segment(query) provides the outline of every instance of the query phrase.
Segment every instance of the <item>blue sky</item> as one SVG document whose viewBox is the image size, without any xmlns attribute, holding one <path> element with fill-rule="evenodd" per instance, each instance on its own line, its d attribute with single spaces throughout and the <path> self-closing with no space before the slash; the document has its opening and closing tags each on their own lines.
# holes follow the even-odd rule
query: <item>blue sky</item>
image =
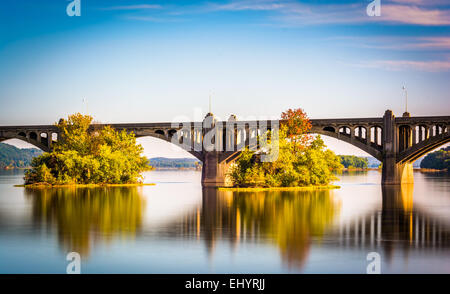
<svg viewBox="0 0 450 294">
<path fill-rule="evenodd" d="M 276 117 L 287 108 L 302 107 L 313 118 L 350 117 L 378 117 L 391 108 L 398 117 L 404 111 L 403 84 L 408 88 L 409 110 L 413 115 L 448 115 L 450 86 L 450 3 L 444 0 L 381 0 L 381 16 L 370 17 L 366 14 L 367 0 L 337 1 L 275 1 L 267 0 L 245 1 L 133 1 L 115 0 L 105 1 L 81 0 L 81 16 L 68 17 L 66 7 L 71 1 L 59 0 L 3 0 L 0 6 L 0 125 L 29 124 L 49 124 L 76 111 L 89 112 L 100 122 L 153 122 L 180 119 L 200 119 L 208 109 L 208 96 L 212 94 L 212 110 L 220 118 L 226 119 L 232 112 L 242 119 Z"/>
</svg>

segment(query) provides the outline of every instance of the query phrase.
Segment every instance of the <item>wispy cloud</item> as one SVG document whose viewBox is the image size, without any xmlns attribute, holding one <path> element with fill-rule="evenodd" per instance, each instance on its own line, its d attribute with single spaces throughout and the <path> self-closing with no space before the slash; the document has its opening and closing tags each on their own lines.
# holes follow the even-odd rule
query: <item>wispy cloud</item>
<svg viewBox="0 0 450 294">
<path fill-rule="evenodd" d="M 250 10 L 257 11 L 280 10 L 286 8 L 292 4 L 276 2 L 264 0 L 254 1 L 242 0 L 244 1 L 235 1 L 228 3 L 224 4 L 210 3 L 209 6 L 209 10 L 216 11 L 241 11 Z"/>
<path fill-rule="evenodd" d="M 430 6 L 437 6 L 448 5 L 448 0 L 387 0 L 386 2 L 403 4 L 407 5 Z"/>
<path fill-rule="evenodd" d="M 368 21 L 368 17 L 366 14 L 364 5 L 358 4 L 327 5 L 314 5 L 292 4 L 289 8 L 282 11 L 282 14 L 277 19 L 290 25 L 301 25 L 299 26 L 308 25 L 333 24 L 342 24 L 363 23 Z"/>
<path fill-rule="evenodd" d="M 179 18 L 169 17 L 162 17 L 144 16 L 128 15 L 124 17 L 125 19 L 132 20 L 148 22 L 161 23 L 182 22 L 183 20 Z"/>
<path fill-rule="evenodd" d="M 421 8 L 416 6 L 402 5 L 389 4 L 381 6 L 381 15 L 379 18 L 380 20 L 390 22 L 408 24 L 412 24 L 429 26 L 444 25 L 450 25 L 450 10 L 446 9 L 429 9 Z"/>
<path fill-rule="evenodd" d="M 397 50 L 450 50 L 450 36 L 413 36 L 406 37 L 404 36 L 389 36 L 367 37 L 360 37 L 348 36 L 346 37 L 335 37 L 330 39 L 333 40 L 342 41 L 342 45 L 347 46 L 367 48 Z"/>
<path fill-rule="evenodd" d="M 416 44 L 412 44 L 417 48 L 423 48 L 442 49 L 449 49 L 450 51 L 450 37 L 422 37 L 417 40 Z"/>
<path fill-rule="evenodd" d="M 119 11 L 130 10 L 140 10 L 159 9 L 163 7 L 161 5 L 153 4 L 139 4 L 137 5 L 131 5 L 117 6 L 105 7 L 101 9 L 104 10 L 115 10 Z"/>
<path fill-rule="evenodd" d="M 170 5 L 166 7 L 156 4 L 142 4 L 107 7 L 103 10 L 132 11 L 140 12 L 139 19 L 144 20 L 146 16 L 142 15 L 144 11 L 161 9 L 164 15 L 158 15 L 159 19 L 168 15 L 199 15 L 218 12 L 226 12 L 235 13 L 249 11 L 265 12 L 261 16 L 260 23 L 264 23 L 277 26 L 301 26 L 335 24 L 364 24 L 371 23 L 404 24 L 427 26 L 450 26 L 450 13 L 449 4 L 444 3 L 444 0 L 388 0 L 382 1 L 380 17 L 369 17 L 366 13 L 367 1 L 357 1 L 341 4 L 308 3 L 289 0 L 237 0 L 222 3 L 215 3 L 207 2 L 202 4 L 186 5 Z M 150 15 L 151 18 L 157 15 Z"/>
<path fill-rule="evenodd" d="M 256 11 L 273 12 L 269 16 L 274 25 L 287 26 L 299 26 L 319 24 L 342 23 L 353 23 L 366 21 L 365 7 L 362 3 L 334 5 L 314 4 L 308 4 L 292 1 L 254 0 L 238 0 L 223 4 L 209 4 L 204 12 L 227 11 L 233 12 L 240 11 Z"/>
<path fill-rule="evenodd" d="M 277 20 L 279 24 L 290 25 L 295 25 L 338 24 L 352 24 L 378 22 L 399 23 L 429 26 L 444 25 L 450 25 L 450 10 L 447 8 L 438 8 L 438 6 L 448 4 L 441 0 L 392 0 L 386 3 L 382 2 L 380 17 L 369 17 L 366 13 L 366 5 L 369 3 L 364 1 L 342 4 L 309 4 L 292 1 L 282 1 L 260 0 L 253 1 L 247 0 L 240 0 L 222 4 L 209 4 L 209 11 L 271 11 L 279 15 L 272 15 L 272 20 Z"/>
<path fill-rule="evenodd" d="M 425 61 L 403 60 L 377 60 L 375 61 L 363 62 L 356 64 L 352 64 L 355 66 L 365 68 L 377 68 L 394 71 L 410 70 L 414 70 L 432 72 L 445 72 L 450 71 L 450 61 Z"/>
</svg>

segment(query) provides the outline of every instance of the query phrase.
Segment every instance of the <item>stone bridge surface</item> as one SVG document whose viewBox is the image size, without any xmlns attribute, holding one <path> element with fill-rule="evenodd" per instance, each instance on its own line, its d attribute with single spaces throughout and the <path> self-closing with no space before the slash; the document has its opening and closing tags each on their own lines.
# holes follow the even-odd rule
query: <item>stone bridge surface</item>
<svg viewBox="0 0 450 294">
<path fill-rule="evenodd" d="M 409 113 L 404 113 L 402 117 L 396 118 L 391 111 L 387 110 L 382 118 L 311 119 L 312 126 L 310 133 L 326 135 L 351 144 L 366 152 L 383 163 L 382 176 L 382 185 L 413 183 L 412 168 L 412 162 L 435 148 L 450 142 L 450 116 L 410 117 Z M 257 138 L 268 130 L 276 128 L 285 121 L 237 121 L 234 115 L 227 121 L 215 121 L 213 114 L 209 113 L 202 122 L 158 123 L 141 123 L 107 124 L 118 130 L 125 130 L 133 133 L 138 137 L 150 136 L 177 144 L 189 152 L 203 163 L 202 176 L 202 186 L 207 187 L 228 186 L 226 174 L 230 165 L 239 155 L 246 146 L 256 150 L 259 146 Z M 0 126 L 0 141 L 16 138 L 25 141 L 47 152 L 52 151 L 52 146 L 59 138 L 59 129 L 53 125 L 34 125 L 32 126 Z M 211 142 L 215 147 L 209 150 L 204 141 Z M 92 129 L 106 126 L 101 124 L 92 125 Z M 207 134 L 214 129 L 214 137 L 210 138 Z"/>
</svg>

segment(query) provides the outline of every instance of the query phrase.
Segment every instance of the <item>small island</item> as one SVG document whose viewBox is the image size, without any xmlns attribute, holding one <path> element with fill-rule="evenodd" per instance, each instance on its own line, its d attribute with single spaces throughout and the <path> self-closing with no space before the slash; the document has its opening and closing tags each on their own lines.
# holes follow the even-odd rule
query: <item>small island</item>
<svg viewBox="0 0 450 294">
<path fill-rule="evenodd" d="M 291 190 L 311 190 L 340 188 L 330 183 L 338 179 L 335 174 L 343 169 L 340 158 L 332 151 L 326 148 L 324 142 L 319 135 L 315 137 L 307 133 L 311 128 L 311 124 L 305 112 L 300 109 L 290 109 L 282 113 L 281 117 L 283 122 L 280 126 L 278 137 L 278 157 L 275 161 L 261 162 L 261 153 L 245 149 L 230 169 L 228 176 L 232 183 L 232 187 L 219 188 L 222 190 L 241 191 L 257 191 L 276 190 L 280 191 Z M 267 138 L 271 137 L 269 131 Z"/>
<path fill-rule="evenodd" d="M 46 153 L 34 158 L 31 163 L 31 168 L 25 174 L 25 187 L 48 187 L 77 186 L 81 187 L 131 185 L 143 185 L 142 172 L 152 169 L 146 157 L 142 156 L 143 147 L 137 143 L 134 134 L 124 131 L 117 131 L 108 126 L 96 129 L 95 125 L 91 125 L 93 117 L 77 113 L 69 116 L 67 120 L 62 119 L 55 125 L 59 128 L 60 134 L 58 141 L 54 143 L 52 152 Z"/>
</svg>

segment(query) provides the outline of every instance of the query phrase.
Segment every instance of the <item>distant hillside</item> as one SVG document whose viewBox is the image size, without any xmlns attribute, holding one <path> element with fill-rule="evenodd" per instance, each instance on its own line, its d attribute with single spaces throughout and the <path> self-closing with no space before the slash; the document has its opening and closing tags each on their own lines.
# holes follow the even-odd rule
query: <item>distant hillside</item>
<svg viewBox="0 0 450 294">
<path fill-rule="evenodd" d="M 368 167 L 371 168 L 378 168 L 381 163 L 380 161 L 373 157 L 360 157 L 362 158 L 366 158 L 368 162 Z M 419 168 L 420 166 L 420 164 L 423 159 L 423 157 L 422 157 L 418 159 L 413 163 L 413 167 L 415 168 Z"/>
<path fill-rule="evenodd" d="M 450 170 L 450 146 L 448 146 L 448 147 L 440 149 L 440 150 L 427 154 L 423 160 L 422 161 L 420 165 L 421 168 L 432 169 L 443 170 L 445 169 Z"/>
<path fill-rule="evenodd" d="M 368 162 L 368 167 L 371 168 L 378 168 L 381 163 L 380 161 L 373 157 L 360 157 L 362 158 L 366 158 Z M 415 168 L 419 168 L 422 160 L 423 160 L 424 157 L 422 157 L 418 159 L 413 163 L 413 167 Z"/>
<path fill-rule="evenodd" d="M 160 157 L 150 158 L 150 165 L 156 168 L 198 168 L 199 165 L 201 165 L 200 161 L 196 159 L 188 158 L 170 158 Z"/>
<path fill-rule="evenodd" d="M 0 143 L 0 169 L 11 168 L 22 168 L 30 166 L 32 159 L 37 156 L 41 155 L 43 153 L 41 150 L 33 148 L 21 149 L 14 146 L 8 144 Z"/>
<path fill-rule="evenodd" d="M 346 168 L 359 168 L 363 169 L 368 168 L 368 159 L 365 157 L 360 157 L 352 155 L 339 155 L 341 162 L 342 165 Z"/>
<path fill-rule="evenodd" d="M 380 161 L 373 157 L 362 156 L 346 155 L 337 155 L 341 158 L 341 162 L 347 169 L 350 165 L 354 168 L 378 168 L 381 163 Z"/>
<path fill-rule="evenodd" d="M 373 157 L 366 157 L 368 161 L 368 167 L 371 168 L 378 168 L 381 163 L 380 161 Z"/>
</svg>

